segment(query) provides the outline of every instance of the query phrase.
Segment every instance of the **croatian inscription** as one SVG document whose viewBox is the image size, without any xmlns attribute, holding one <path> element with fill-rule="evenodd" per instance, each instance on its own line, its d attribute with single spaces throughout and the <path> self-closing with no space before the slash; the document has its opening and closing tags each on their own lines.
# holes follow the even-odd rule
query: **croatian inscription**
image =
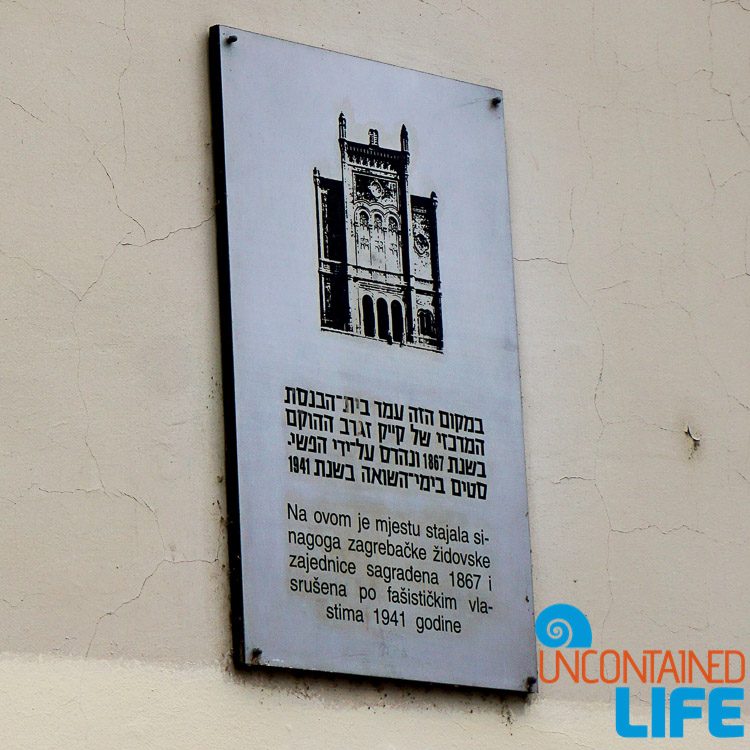
<svg viewBox="0 0 750 750">
<path fill-rule="evenodd" d="M 352 513 L 295 502 L 286 503 L 289 591 L 318 603 L 322 618 L 353 628 L 376 626 L 402 629 L 421 635 L 432 633 L 460 635 L 471 621 L 492 615 L 494 609 L 492 560 L 485 547 L 491 540 L 485 529 L 431 521 L 429 507 L 422 518 L 408 515 Z M 325 480 L 378 487 L 390 494 L 406 489 L 445 496 L 459 504 L 486 501 L 489 478 L 484 457 L 485 437 L 484 420 L 479 416 L 299 387 L 291 385 L 284 388 L 283 404 L 289 472 L 312 481 Z"/>
</svg>

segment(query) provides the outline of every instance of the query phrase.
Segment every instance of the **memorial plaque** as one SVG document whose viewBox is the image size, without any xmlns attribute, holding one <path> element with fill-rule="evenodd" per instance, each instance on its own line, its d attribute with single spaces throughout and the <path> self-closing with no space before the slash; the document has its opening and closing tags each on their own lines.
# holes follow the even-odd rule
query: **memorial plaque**
<svg viewBox="0 0 750 750">
<path fill-rule="evenodd" d="M 527 507 L 502 100 L 499 91 L 228 28 L 213 27 L 210 37 L 222 314 L 235 659 L 239 665 L 265 665 L 523 691 L 534 690 L 536 667 Z"/>
</svg>

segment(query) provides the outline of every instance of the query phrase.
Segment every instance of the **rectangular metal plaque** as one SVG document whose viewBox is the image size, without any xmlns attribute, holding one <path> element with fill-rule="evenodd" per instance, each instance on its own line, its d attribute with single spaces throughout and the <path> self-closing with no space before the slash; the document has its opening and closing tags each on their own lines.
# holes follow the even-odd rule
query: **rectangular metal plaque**
<svg viewBox="0 0 750 750">
<path fill-rule="evenodd" d="M 236 662 L 524 691 L 534 690 L 536 667 L 524 455 L 501 92 L 221 26 L 211 29 L 212 92 L 217 185 L 235 642 Z"/>
</svg>

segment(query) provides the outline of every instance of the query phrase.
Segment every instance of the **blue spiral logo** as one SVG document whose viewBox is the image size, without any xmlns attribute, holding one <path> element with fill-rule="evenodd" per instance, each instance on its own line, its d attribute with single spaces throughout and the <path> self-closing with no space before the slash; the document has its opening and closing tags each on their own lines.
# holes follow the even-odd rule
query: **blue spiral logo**
<svg viewBox="0 0 750 750">
<path fill-rule="evenodd" d="M 550 648 L 590 648 L 592 641 L 592 632 L 590 624 L 586 616 L 577 608 L 569 604 L 559 603 L 547 607 L 539 615 L 536 620 L 535 632 L 538 639 L 543 646 Z"/>
</svg>

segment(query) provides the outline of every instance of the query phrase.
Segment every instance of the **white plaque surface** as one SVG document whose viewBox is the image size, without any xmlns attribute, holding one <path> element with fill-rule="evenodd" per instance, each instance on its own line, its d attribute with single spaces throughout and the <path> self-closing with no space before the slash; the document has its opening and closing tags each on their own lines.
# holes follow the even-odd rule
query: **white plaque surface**
<svg viewBox="0 0 750 750">
<path fill-rule="evenodd" d="M 221 26 L 211 31 L 213 112 L 217 181 L 234 618 L 236 662 L 524 691 L 535 689 L 536 665 L 519 374 L 501 92 Z"/>
</svg>

